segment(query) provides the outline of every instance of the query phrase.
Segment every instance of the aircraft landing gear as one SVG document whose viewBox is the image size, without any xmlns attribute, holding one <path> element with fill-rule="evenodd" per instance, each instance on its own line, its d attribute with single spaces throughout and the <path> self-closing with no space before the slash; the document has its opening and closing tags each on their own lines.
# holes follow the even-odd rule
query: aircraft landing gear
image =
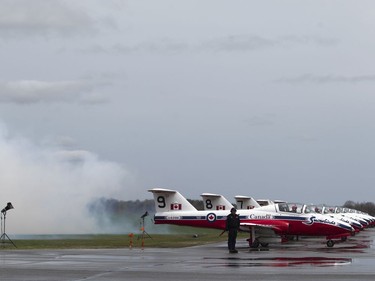
<svg viewBox="0 0 375 281">
<path fill-rule="evenodd" d="M 264 247 L 262 248 L 267 248 L 269 244 L 270 243 L 265 242 L 261 242 L 258 237 L 257 239 L 255 233 L 255 228 L 253 227 L 251 227 L 250 231 L 250 235 L 249 239 L 247 239 L 250 248 L 255 249 L 259 247 L 260 246 Z"/>
<path fill-rule="evenodd" d="M 259 241 L 259 240 L 257 237 L 251 244 L 249 240 L 249 247 L 253 249 L 255 249 L 259 247 L 260 246 L 264 248 L 267 248 L 269 244 L 270 243 L 264 242 Z"/>
<path fill-rule="evenodd" d="M 331 247 L 330 248 L 334 246 L 335 242 L 334 241 L 330 239 L 331 240 L 327 240 L 327 247 Z"/>
<path fill-rule="evenodd" d="M 260 243 L 258 239 L 255 239 L 249 246 L 254 249 L 259 247 Z"/>
</svg>

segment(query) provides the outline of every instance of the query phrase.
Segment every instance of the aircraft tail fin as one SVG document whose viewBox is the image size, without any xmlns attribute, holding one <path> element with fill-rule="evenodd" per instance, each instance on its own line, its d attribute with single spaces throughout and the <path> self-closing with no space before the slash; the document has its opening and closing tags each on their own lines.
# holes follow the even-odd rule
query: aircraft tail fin
<svg viewBox="0 0 375 281">
<path fill-rule="evenodd" d="M 229 210 L 234 207 L 224 196 L 218 194 L 206 193 L 202 193 L 201 196 L 203 200 L 205 210 Z"/>
<path fill-rule="evenodd" d="M 178 191 L 160 188 L 154 188 L 147 191 L 153 193 L 155 205 L 156 212 L 163 212 L 184 211 L 198 211 L 185 197 L 181 195 Z"/>
<path fill-rule="evenodd" d="M 254 198 L 246 196 L 244 196 L 236 195 L 235 198 L 238 209 L 251 209 L 261 207 Z"/>
</svg>

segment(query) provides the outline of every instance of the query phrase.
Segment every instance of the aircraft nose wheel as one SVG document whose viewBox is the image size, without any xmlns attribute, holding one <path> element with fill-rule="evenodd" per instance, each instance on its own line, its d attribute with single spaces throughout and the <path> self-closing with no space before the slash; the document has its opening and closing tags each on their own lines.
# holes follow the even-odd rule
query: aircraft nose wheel
<svg viewBox="0 0 375 281">
<path fill-rule="evenodd" d="M 328 240 L 327 243 L 327 247 L 331 247 L 330 248 L 334 246 L 334 244 L 335 244 L 333 240 Z"/>
<path fill-rule="evenodd" d="M 254 249 L 259 247 L 260 243 L 258 239 L 256 239 L 251 243 L 249 244 L 250 248 L 253 248 Z"/>
</svg>

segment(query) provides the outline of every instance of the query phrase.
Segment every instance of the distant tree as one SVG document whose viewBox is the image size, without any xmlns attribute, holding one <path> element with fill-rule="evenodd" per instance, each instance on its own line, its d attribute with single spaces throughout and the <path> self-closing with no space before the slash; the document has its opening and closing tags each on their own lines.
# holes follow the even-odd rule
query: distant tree
<svg viewBox="0 0 375 281">
<path fill-rule="evenodd" d="M 356 203 L 354 201 L 348 200 L 350 201 L 346 201 L 343 206 L 344 207 L 348 208 L 355 209 Z"/>
<path fill-rule="evenodd" d="M 346 201 L 344 205 L 342 206 L 348 208 L 353 209 L 367 213 L 372 216 L 375 216 L 375 204 L 371 202 L 368 202 L 356 203 L 352 201 Z"/>
<path fill-rule="evenodd" d="M 202 200 L 194 200 L 188 199 L 189 202 L 198 210 L 204 210 L 204 205 Z"/>
</svg>

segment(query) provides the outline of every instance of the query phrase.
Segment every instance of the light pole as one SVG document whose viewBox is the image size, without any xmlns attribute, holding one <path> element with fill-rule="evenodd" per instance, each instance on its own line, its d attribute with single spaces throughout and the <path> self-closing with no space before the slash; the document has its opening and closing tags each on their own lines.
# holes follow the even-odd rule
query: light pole
<svg viewBox="0 0 375 281">
<path fill-rule="evenodd" d="M 16 246 L 6 233 L 6 215 L 7 211 L 14 208 L 11 202 L 8 202 L 6 206 L 1 210 L 1 231 L 2 233 L 0 238 L 1 244 L 3 244 L 7 242 L 6 239 L 10 241 L 9 242 L 13 244 L 13 246 L 17 248 Z"/>
</svg>

